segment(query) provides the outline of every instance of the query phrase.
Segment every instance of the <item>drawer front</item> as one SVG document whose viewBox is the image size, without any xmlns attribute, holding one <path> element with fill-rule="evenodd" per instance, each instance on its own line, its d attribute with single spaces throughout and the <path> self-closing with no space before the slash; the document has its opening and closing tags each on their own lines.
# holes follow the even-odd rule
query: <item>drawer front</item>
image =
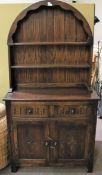
<svg viewBox="0 0 102 175">
<path fill-rule="evenodd" d="M 48 117 L 49 115 L 48 105 L 40 104 L 39 102 L 39 104 L 26 102 L 22 103 L 23 102 L 18 103 L 20 102 L 14 102 L 11 106 L 11 112 L 13 116 L 23 117 L 27 116 L 32 117 Z"/>
<path fill-rule="evenodd" d="M 11 106 L 11 110 L 12 116 L 17 117 L 26 117 L 26 116 L 39 118 L 43 117 L 47 118 L 48 117 L 52 118 L 56 117 L 61 118 L 83 118 L 83 115 L 85 119 L 86 118 L 91 115 L 94 114 L 95 114 L 95 107 L 94 105 L 90 103 L 78 102 L 59 102 L 55 103 L 51 102 L 44 102 L 46 103 L 40 102 L 13 102 Z"/>
<path fill-rule="evenodd" d="M 86 117 L 91 114 L 93 113 L 93 108 L 91 104 L 81 104 L 83 105 L 79 104 L 78 105 L 76 104 L 71 104 L 73 105 L 67 104 L 63 104 L 65 105 L 58 104 L 60 105 L 55 105 L 54 108 L 54 115 L 61 117 L 75 117 L 73 116 L 77 117 L 86 116 Z"/>
</svg>

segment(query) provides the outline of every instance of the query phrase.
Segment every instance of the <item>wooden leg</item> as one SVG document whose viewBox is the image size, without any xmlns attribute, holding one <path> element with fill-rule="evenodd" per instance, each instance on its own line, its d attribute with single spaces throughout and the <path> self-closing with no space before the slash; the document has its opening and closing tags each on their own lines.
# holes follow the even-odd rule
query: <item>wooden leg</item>
<svg viewBox="0 0 102 175">
<path fill-rule="evenodd" d="M 17 171 L 19 167 L 14 164 L 12 164 L 11 167 L 11 172 L 17 172 Z"/>
<path fill-rule="evenodd" d="M 90 160 L 88 163 L 87 170 L 88 173 L 92 173 L 93 169 L 93 161 Z"/>
</svg>

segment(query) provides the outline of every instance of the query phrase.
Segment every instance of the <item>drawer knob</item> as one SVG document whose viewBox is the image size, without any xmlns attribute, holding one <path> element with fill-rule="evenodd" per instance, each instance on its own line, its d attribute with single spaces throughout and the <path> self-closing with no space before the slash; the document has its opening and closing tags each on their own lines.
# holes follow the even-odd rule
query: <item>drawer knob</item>
<svg viewBox="0 0 102 175">
<path fill-rule="evenodd" d="M 33 109 L 31 108 L 32 109 L 27 109 L 28 114 L 33 114 Z"/>
<path fill-rule="evenodd" d="M 75 109 L 73 108 L 69 110 L 71 111 L 70 112 L 71 114 L 75 114 Z"/>
</svg>

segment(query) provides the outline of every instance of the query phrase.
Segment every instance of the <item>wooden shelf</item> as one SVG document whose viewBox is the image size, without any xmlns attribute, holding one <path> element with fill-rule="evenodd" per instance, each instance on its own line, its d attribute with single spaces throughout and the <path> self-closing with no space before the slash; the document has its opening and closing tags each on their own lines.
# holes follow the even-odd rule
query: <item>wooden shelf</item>
<svg viewBox="0 0 102 175">
<path fill-rule="evenodd" d="M 93 43 L 91 42 L 19 42 L 17 43 L 8 43 L 9 46 L 21 46 L 19 45 L 24 46 L 22 45 L 26 46 L 24 45 L 31 46 L 29 45 L 34 46 L 38 46 L 36 45 L 40 46 L 41 44 L 41 46 L 46 45 L 44 46 L 55 45 L 90 45 Z"/>
<path fill-rule="evenodd" d="M 40 64 L 38 65 L 15 65 L 10 67 L 13 69 L 23 69 L 21 68 L 26 69 L 31 69 L 42 68 L 40 69 L 45 68 L 90 68 L 90 65 L 88 64 L 75 64 L 77 65 L 71 64 L 70 65 L 64 64 Z"/>
</svg>

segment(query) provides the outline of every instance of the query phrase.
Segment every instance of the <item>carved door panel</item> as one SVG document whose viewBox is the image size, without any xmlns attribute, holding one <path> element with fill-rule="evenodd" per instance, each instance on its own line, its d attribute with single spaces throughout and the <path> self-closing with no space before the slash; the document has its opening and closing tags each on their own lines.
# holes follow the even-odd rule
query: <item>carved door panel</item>
<svg viewBox="0 0 102 175">
<path fill-rule="evenodd" d="M 60 163 L 67 162 L 67 160 L 73 160 L 71 159 L 78 160 L 87 160 L 88 158 L 89 145 L 90 135 L 90 127 L 83 123 L 79 123 L 78 125 L 78 121 L 76 124 L 72 123 L 63 122 L 59 122 L 56 127 L 57 132 L 58 148 L 56 151 L 57 151 L 58 159 L 56 160 Z"/>
<path fill-rule="evenodd" d="M 15 151 L 13 157 L 14 155 L 14 159 L 18 164 L 24 162 L 29 163 L 31 159 L 32 160 L 32 164 L 34 163 L 40 164 L 44 164 L 48 162 L 49 160 L 49 150 L 47 146 L 46 145 L 46 141 L 48 137 L 48 133 L 49 131 L 47 122 L 36 122 L 28 123 L 24 122 L 22 123 L 14 123 L 13 134 L 13 146 Z"/>
<path fill-rule="evenodd" d="M 47 140 L 49 144 L 48 143 L 49 149 L 49 163 L 52 164 L 60 164 L 67 163 L 72 160 L 74 160 L 78 162 L 78 160 L 82 162 L 88 160 L 89 154 L 90 136 L 91 127 L 85 122 L 80 122 L 80 121 L 73 123 L 75 122 L 63 121 L 51 121 L 49 124 L 49 135 Z"/>
</svg>

